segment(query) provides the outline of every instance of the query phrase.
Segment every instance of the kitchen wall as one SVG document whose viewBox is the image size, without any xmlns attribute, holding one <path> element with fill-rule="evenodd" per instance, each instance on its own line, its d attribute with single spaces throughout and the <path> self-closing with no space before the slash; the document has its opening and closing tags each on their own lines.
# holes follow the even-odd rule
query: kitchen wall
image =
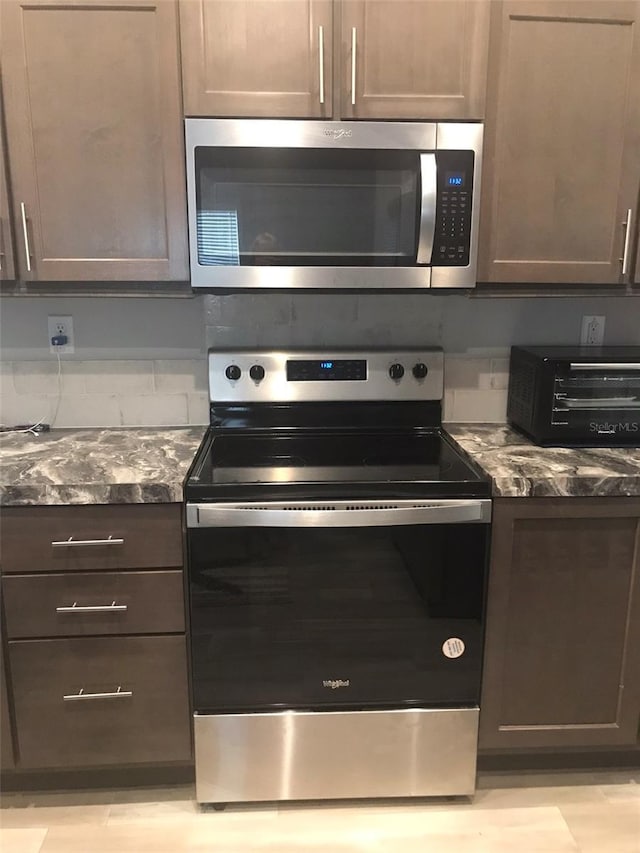
<svg viewBox="0 0 640 853">
<path fill-rule="evenodd" d="M 192 298 L 70 298 L 7 297 L 0 300 L 0 421 L 10 425 L 44 419 L 58 426 L 176 425 L 205 423 L 208 418 L 205 355 L 207 345 L 242 346 L 439 345 L 446 351 L 445 417 L 446 421 L 504 421 L 510 344 L 578 343 L 582 314 L 605 314 L 605 344 L 640 344 L 640 298 L 489 298 L 446 294 L 271 294 L 198 295 Z M 47 347 L 47 314 L 74 316 L 75 354 L 62 357 L 59 385 L 57 360 Z"/>
</svg>

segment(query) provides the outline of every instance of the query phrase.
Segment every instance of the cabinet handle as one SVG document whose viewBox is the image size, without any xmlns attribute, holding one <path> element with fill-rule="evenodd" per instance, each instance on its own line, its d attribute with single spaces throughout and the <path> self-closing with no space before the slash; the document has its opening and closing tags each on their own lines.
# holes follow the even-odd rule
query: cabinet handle
<svg viewBox="0 0 640 853">
<path fill-rule="evenodd" d="M 71 694 L 63 695 L 63 701 L 91 700 L 96 699 L 128 698 L 133 696 L 133 691 L 123 691 L 119 685 L 116 691 L 96 693 L 85 693 L 83 688 L 76 694 Z"/>
<path fill-rule="evenodd" d="M 632 215 L 633 211 L 630 207 L 627 211 L 627 215 L 625 220 L 622 224 L 625 230 L 625 236 L 623 254 L 621 261 L 622 261 L 622 276 L 624 277 L 628 274 L 629 266 L 629 255 L 631 238 L 632 224 Z"/>
<path fill-rule="evenodd" d="M 356 61 L 357 39 L 357 32 L 356 27 L 352 27 L 351 64 L 351 102 L 352 106 L 355 106 L 356 100 Z"/>
<path fill-rule="evenodd" d="M 75 540 L 70 536 L 68 540 L 54 541 L 51 542 L 51 546 L 55 548 L 87 546 L 101 546 L 124 545 L 124 538 L 114 538 L 110 535 L 107 539 L 81 540 Z"/>
<path fill-rule="evenodd" d="M 324 105 L 325 101 L 324 80 L 324 28 L 321 24 L 318 29 L 319 31 L 319 94 L 320 104 Z"/>
<path fill-rule="evenodd" d="M 20 206 L 21 208 L 21 213 L 23 232 L 26 263 L 27 271 L 31 272 L 30 250 L 28 234 L 25 202 L 21 202 Z"/>
<path fill-rule="evenodd" d="M 117 605 L 115 600 L 109 605 L 78 606 L 76 601 L 72 606 L 64 606 L 56 607 L 56 613 L 91 613 L 114 612 L 122 612 L 127 611 L 128 607 L 127 605 Z"/>
</svg>

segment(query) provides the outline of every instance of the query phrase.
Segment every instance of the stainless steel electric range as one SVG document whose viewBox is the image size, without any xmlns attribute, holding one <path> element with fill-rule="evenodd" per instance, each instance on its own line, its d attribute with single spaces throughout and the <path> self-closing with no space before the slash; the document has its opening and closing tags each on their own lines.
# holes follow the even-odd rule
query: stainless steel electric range
<svg viewBox="0 0 640 853">
<path fill-rule="evenodd" d="M 331 798 L 460 795 L 474 792 L 484 620 L 484 605 L 491 512 L 490 483 L 458 450 L 442 428 L 443 356 L 439 349 L 370 351 L 209 351 L 210 424 L 185 483 L 197 800 L 212 803 Z"/>
</svg>

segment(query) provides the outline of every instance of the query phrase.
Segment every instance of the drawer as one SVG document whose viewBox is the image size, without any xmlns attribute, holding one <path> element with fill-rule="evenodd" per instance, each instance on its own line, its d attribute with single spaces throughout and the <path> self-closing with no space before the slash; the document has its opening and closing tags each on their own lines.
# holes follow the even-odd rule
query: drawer
<svg viewBox="0 0 640 853">
<path fill-rule="evenodd" d="M 59 571 L 86 571 L 102 569 L 125 569 L 179 567 L 183 564 L 182 547 L 181 504 L 105 505 L 38 507 L 5 507 L 0 517 L 0 540 L 2 544 L 2 573 L 21 573 Z"/>
<path fill-rule="evenodd" d="M 183 576 L 181 569 L 164 571 L 79 573 L 5 576 L 2 581 L 7 635 L 10 639 L 48 637 L 64 637 L 107 634 L 137 634 L 184 632 Z"/>
<path fill-rule="evenodd" d="M 20 768 L 61 768 L 150 763 L 165 763 L 191 759 L 191 743 L 185 636 L 89 638 L 28 641 L 11 641 L 9 646 Z"/>
</svg>

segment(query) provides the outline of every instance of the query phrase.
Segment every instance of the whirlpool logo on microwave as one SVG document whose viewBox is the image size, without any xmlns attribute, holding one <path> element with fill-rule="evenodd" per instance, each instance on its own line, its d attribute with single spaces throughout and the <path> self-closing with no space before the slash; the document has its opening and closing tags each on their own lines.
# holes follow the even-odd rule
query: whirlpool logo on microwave
<svg viewBox="0 0 640 853">
<path fill-rule="evenodd" d="M 354 132 L 350 129 L 340 128 L 325 128 L 323 132 L 325 136 L 333 139 L 337 141 L 338 140 L 344 138 L 351 138 Z"/>
<path fill-rule="evenodd" d="M 640 424 L 637 422 L 620 422 L 616 423 L 604 422 L 596 422 L 592 421 L 589 425 L 590 431 L 593 432 L 607 434 L 614 434 L 623 432 L 630 433 L 635 433 L 640 431 Z"/>
<path fill-rule="evenodd" d="M 333 690 L 340 688 L 345 688 L 350 686 L 350 679 L 342 680 L 344 679 L 330 679 L 322 681 L 323 687 L 332 689 Z"/>
</svg>

